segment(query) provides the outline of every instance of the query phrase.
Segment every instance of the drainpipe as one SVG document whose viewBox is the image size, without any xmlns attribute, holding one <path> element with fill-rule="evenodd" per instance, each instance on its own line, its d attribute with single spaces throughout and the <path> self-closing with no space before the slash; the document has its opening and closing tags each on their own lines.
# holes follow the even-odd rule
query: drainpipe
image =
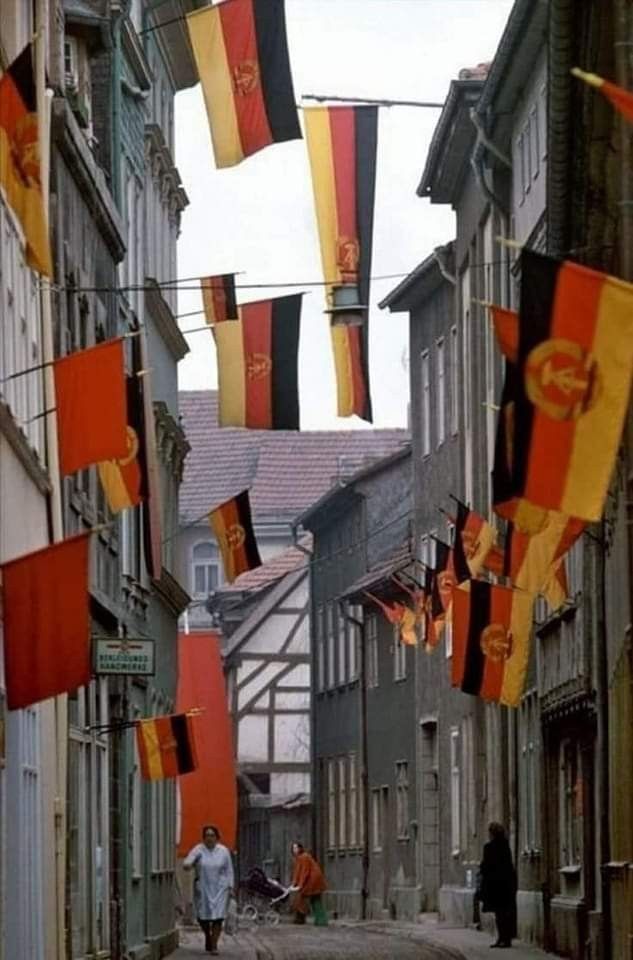
<svg viewBox="0 0 633 960">
<path fill-rule="evenodd" d="M 51 488 L 48 503 L 50 538 L 54 543 L 63 539 L 63 512 L 58 450 L 57 424 L 54 377 L 52 363 L 54 359 L 54 338 L 50 279 L 40 276 L 41 334 L 45 408 L 49 412 L 45 418 L 45 434 L 46 460 Z M 53 711 L 55 730 L 55 753 L 54 837 L 56 888 L 55 956 L 60 960 L 66 955 L 66 802 L 68 733 L 67 722 L 67 695 L 55 697 Z M 50 211 L 51 125 L 52 93 L 46 87 L 46 56 L 48 32 L 48 0 L 38 0 L 36 11 L 35 73 L 38 110 L 38 133 L 43 204 L 48 232 L 50 237 Z"/>
<path fill-rule="evenodd" d="M 360 680 L 360 724 L 359 741 L 360 775 L 362 790 L 361 800 L 362 804 L 364 830 L 362 854 L 361 919 L 367 920 L 369 892 L 370 846 L 369 797 L 368 756 L 367 666 L 366 643 L 364 618 L 362 621 L 346 614 L 346 620 L 360 630 Z"/>
<path fill-rule="evenodd" d="M 121 176 L 121 159 L 122 87 L 121 83 L 122 73 L 121 28 L 122 28 L 123 12 L 119 2 L 113 2 L 111 9 L 112 52 L 111 93 L 112 106 L 111 113 L 111 151 L 110 162 L 112 193 L 117 207 L 120 211 L 123 205 Z"/>
</svg>

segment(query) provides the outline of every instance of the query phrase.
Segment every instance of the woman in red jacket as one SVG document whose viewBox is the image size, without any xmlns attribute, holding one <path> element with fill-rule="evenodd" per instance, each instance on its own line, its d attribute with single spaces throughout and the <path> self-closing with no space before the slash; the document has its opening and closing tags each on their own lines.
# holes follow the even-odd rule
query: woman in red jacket
<svg viewBox="0 0 633 960">
<path fill-rule="evenodd" d="M 312 910 L 315 925 L 324 926 L 328 924 L 327 915 L 322 900 L 322 893 L 328 888 L 322 870 L 317 862 L 305 849 L 301 843 L 296 842 L 291 845 L 294 858 L 292 885 L 296 892 L 294 904 L 295 918 L 295 923 L 304 925 L 308 911 Z"/>
</svg>

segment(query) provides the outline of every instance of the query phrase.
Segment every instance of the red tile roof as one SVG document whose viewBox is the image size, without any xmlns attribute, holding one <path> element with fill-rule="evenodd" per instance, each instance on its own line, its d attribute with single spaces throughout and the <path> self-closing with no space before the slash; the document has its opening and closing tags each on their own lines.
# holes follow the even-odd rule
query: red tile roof
<svg viewBox="0 0 633 960">
<path fill-rule="evenodd" d="M 301 538 L 300 542 L 304 549 L 292 546 L 268 560 L 260 566 L 241 575 L 232 584 L 225 584 L 220 587 L 220 593 L 247 592 L 255 592 L 275 582 L 290 573 L 308 566 L 311 557 L 304 550 L 311 550 L 312 542 L 312 535 L 307 535 Z"/>
<path fill-rule="evenodd" d="M 264 431 L 217 427 L 217 391 L 180 391 L 179 398 L 181 419 L 191 448 L 186 460 L 184 478 L 180 493 L 181 522 L 191 523 L 217 505 L 250 486 L 251 502 L 255 520 L 261 522 L 291 522 L 324 494 L 342 475 L 348 477 L 362 467 L 394 452 L 409 441 L 409 432 L 403 429 L 320 431 Z"/>
</svg>

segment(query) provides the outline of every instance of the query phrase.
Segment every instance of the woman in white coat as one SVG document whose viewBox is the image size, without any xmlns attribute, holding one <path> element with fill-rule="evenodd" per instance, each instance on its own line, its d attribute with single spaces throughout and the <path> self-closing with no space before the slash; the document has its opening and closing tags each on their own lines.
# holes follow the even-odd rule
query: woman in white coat
<svg viewBox="0 0 633 960">
<path fill-rule="evenodd" d="M 215 825 L 205 825 L 202 830 L 202 842 L 193 847 L 183 862 L 184 870 L 195 869 L 194 900 L 198 921 L 205 935 L 205 950 L 213 955 L 218 955 L 218 943 L 230 896 L 234 887 L 234 875 L 231 855 L 227 847 L 220 843 L 220 832 Z"/>
</svg>

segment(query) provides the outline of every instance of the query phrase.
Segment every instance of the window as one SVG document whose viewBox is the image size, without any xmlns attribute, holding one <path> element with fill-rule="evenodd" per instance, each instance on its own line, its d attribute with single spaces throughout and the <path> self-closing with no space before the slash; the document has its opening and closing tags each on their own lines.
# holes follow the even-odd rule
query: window
<svg viewBox="0 0 633 960">
<path fill-rule="evenodd" d="M 335 615 L 338 622 L 338 636 L 337 640 L 338 646 L 338 684 L 344 684 L 347 679 L 347 666 L 346 662 L 347 644 L 347 632 L 349 628 L 345 615 L 346 611 L 346 605 L 341 606 L 337 603 L 335 606 Z"/>
<path fill-rule="evenodd" d="M 376 615 L 372 613 L 367 617 L 366 626 L 366 636 L 367 648 L 366 652 L 367 662 L 367 687 L 377 687 L 379 682 L 378 653 L 378 619 Z"/>
<path fill-rule="evenodd" d="M 397 835 L 398 839 L 403 840 L 409 839 L 409 794 L 408 763 L 405 761 L 396 762 L 396 807 Z"/>
<path fill-rule="evenodd" d="M 459 856 L 461 839 L 460 832 L 461 785 L 461 776 L 459 760 L 459 728 L 453 727 L 450 732 L 450 746 L 451 810 L 451 847 L 453 856 Z"/>
<path fill-rule="evenodd" d="M 316 614 L 316 640 L 317 662 L 317 688 L 318 692 L 322 692 L 325 688 L 325 647 L 324 624 L 324 610 L 323 605 L 319 605 Z"/>
<path fill-rule="evenodd" d="M 171 872 L 174 868 L 175 828 L 175 785 L 173 779 L 165 779 L 150 783 L 150 815 L 151 849 L 150 869 L 153 874 Z M 172 705 L 155 698 L 153 706 L 153 715 L 164 715 L 170 712 Z"/>
<path fill-rule="evenodd" d="M 108 834 L 109 787 L 108 764 L 108 735 L 94 730 L 95 725 L 106 724 L 108 720 L 107 680 L 102 678 L 76 692 L 69 700 L 68 795 L 68 876 L 71 923 L 70 935 L 73 955 L 82 956 L 107 950 L 109 941 L 108 862 L 109 839 Z"/>
<path fill-rule="evenodd" d="M 217 546 L 209 541 L 194 545 L 193 551 L 192 574 L 192 590 L 194 597 L 200 598 L 206 597 L 218 588 L 220 577 L 220 565 Z"/>
<path fill-rule="evenodd" d="M 394 681 L 400 681 L 406 679 L 406 646 L 402 641 L 400 630 L 398 626 L 394 624 L 393 631 L 394 670 Z"/>
<path fill-rule="evenodd" d="M 131 781 L 131 849 L 132 853 L 131 864 L 133 879 L 140 879 L 143 873 L 142 854 L 143 823 L 142 810 L 142 783 L 140 769 L 140 760 L 138 752 L 137 739 L 134 734 L 133 739 L 133 761 Z M 137 710 L 137 718 L 141 714 Z"/>
<path fill-rule="evenodd" d="M 336 681 L 336 652 L 335 648 L 336 638 L 335 615 L 337 615 L 332 601 L 328 601 L 326 605 L 327 656 L 327 688 L 334 688 Z"/>
<path fill-rule="evenodd" d="M 529 121 L 530 129 L 531 163 L 531 169 L 533 180 L 538 178 L 540 170 L 540 161 L 541 155 L 540 142 L 540 126 L 538 114 L 538 105 L 536 104 L 531 108 Z"/>
<path fill-rule="evenodd" d="M 446 396 L 445 373 L 445 340 L 442 338 L 437 341 L 436 347 L 437 381 L 436 386 L 437 392 L 436 405 L 437 427 L 437 447 L 441 446 L 446 437 Z"/>
<path fill-rule="evenodd" d="M 371 790 L 371 812 L 372 834 L 372 847 L 375 852 L 380 852 L 382 848 L 381 813 L 381 788 L 376 788 Z"/>
<path fill-rule="evenodd" d="M 328 822 L 327 827 L 328 849 L 333 851 L 336 847 L 336 768 L 335 761 L 331 759 L 327 761 L 327 782 L 328 804 Z"/>
<path fill-rule="evenodd" d="M 429 353 L 427 349 L 421 353 L 421 406 L 422 452 L 423 456 L 429 455 L 431 451 L 431 415 L 430 392 L 430 370 Z"/>
<path fill-rule="evenodd" d="M 559 785 L 560 823 L 560 867 L 582 865 L 583 855 L 582 851 L 583 823 L 583 791 L 580 743 L 572 739 L 562 741 L 560 748 L 560 776 Z"/>
<path fill-rule="evenodd" d="M 0 197 L 0 315 L 2 319 L 0 326 L 0 374 L 3 398 L 29 443 L 44 461 L 44 421 L 41 415 L 45 407 L 42 370 L 37 371 L 12 379 L 6 378 L 37 365 L 42 362 L 40 328 L 40 313 L 37 275 L 26 266 L 21 238 L 22 234 L 12 213 Z"/>
<path fill-rule="evenodd" d="M 348 630 L 347 634 L 348 646 L 348 663 L 349 677 L 350 681 L 357 679 L 359 672 L 359 649 L 362 636 L 363 607 L 359 604 L 348 606 L 348 613 L 352 621 L 358 621 L 357 623 L 348 621 Z"/>
<path fill-rule="evenodd" d="M 347 804 L 348 800 L 347 787 L 347 757 L 340 757 L 338 760 L 338 817 L 338 845 L 340 850 L 347 848 L 347 819 L 348 813 Z"/>
<path fill-rule="evenodd" d="M 358 831 L 358 774 L 356 758 L 355 754 L 351 754 L 348 759 L 349 768 L 348 793 L 348 844 L 350 848 L 356 848 L 359 842 Z"/>
<path fill-rule="evenodd" d="M 451 434 L 454 435 L 458 433 L 459 423 L 459 376 L 458 378 L 459 364 L 457 326 L 452 326 L 450 332 L 450 409 L 450 426 Z"/>
</svg>

